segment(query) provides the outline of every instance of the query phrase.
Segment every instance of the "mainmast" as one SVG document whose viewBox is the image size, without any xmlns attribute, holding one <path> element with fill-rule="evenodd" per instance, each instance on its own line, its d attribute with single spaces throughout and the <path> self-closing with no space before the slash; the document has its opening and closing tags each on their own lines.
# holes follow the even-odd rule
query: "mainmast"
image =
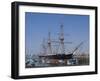
<svg viewBox="0 0 100 81">
<path fill-rule="evenodd" d="M 64 43 L 64 36 L 63 25 L 61 23 L 60 30 L 60 34 L 59 38 L 60 42 L 60 48 L 61 54 L 65 54 L 65 50 Z"/>
</svg>

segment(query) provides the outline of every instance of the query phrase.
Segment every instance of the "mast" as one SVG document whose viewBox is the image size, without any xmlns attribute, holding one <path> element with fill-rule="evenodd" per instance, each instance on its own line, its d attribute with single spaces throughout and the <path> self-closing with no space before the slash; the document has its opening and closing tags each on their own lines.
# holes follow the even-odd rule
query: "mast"
<svg viewBox="0 0 100 81">
<path fill-rule="evenodd" d="M 43 55 L 46 55 L 47 51 L 46 50 L 45 39 L 43 39 L 42 47 Z"/>
<path fill-rule="evenodd" d="M 61 23 L 60 30 L 60 34 L 59 38 L 60 42 L 60 48 L 61 54 L 65 54 L 65 50 L 64 43 L 64 36 L 63 25 Z"/>
<path fill-rule="evenodd" d="M 52 33 L 48 32 L 48 41 L 47 42 L 48 54 L 52 54 L 51 42 L 51 34 Z"/>
</svg>

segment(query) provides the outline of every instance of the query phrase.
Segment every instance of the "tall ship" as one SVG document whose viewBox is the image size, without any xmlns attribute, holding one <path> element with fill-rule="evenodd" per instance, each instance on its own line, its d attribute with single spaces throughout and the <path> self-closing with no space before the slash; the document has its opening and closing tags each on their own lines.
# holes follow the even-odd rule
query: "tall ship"
<svg viewBox="0 0 100 81">
<path fill-rule="evenodd" d="M 77 49 L 78 51 L 78 48 L 84 43 L 82 42 L 77 46 L 76 46 L 74 50 L 69 53 L 66 54 L 66 51 L 65 44 L 72 44 L 72 42 L 69 42 L 65 41 L 64 34 L 63 25 L 61 25 L 60 27 L 60 31 L 57 42 L 56 40 L 52 40 L 51 38 L 51 34 L 49 31 L 48 35 L 48 39 L 46 43 L 45 44 L 45 39 L 42 46 L 43 48 L 41 55 L 39 55 L 40 60 L 41 58 L 42 63 L 44 63 L 54 65 L 71 65 L 78 64 L 78 61 L 75 57 L 74 59 L 74 54 Z M 56 48 L 53 47 L 55 46 Z M 54 45 L 55 43 L 56 45 Z"/>
</svg>

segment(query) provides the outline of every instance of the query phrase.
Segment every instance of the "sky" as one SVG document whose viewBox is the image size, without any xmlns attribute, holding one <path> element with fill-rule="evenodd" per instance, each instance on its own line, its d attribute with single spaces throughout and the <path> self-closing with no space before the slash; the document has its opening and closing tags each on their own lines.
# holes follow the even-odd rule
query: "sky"
<svg viewBox="0 0 100 81">
<path fill-rule="evenodd" d="M 59 14 L 43 13 L 37 13 L 29 12 L 25 12 L 25 48 L 26 54 L 39 54 L 41 50 L 41 44 L 43 43 L 43 39 L 47 40 L 48 38 L 48 32 L 51 32 L 51 39 L 54 40 L 58 40 L 60 29 L 60 25 L 63 24 L 64 28 L 63 26 L 64 30 L 65 42 L 72 42 L 72 44 L 67 44 L 65 45 L 67 52 L 68 50 L 70 51 L 74 49 L 77 45 L 83 41 L 84 41 L 84 43 L 82 47 L 81 48 L 84 52 L 88 52 L 89 54 L 88 50 L 89 52 L 89 16 L 87 15 L 82 15 L 66 14 Z"/>
</svg>

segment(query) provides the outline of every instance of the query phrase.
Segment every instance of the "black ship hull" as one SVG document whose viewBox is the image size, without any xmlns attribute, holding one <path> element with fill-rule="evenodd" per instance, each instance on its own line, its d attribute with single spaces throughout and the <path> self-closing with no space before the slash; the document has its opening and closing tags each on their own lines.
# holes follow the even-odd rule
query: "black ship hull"
<svg viewBox="0 0 100 81">
<path fill-rule="evenodd" d="M 57 55 L 52 55 L 40 56 L 38 57 L 44 57 L 50 59 L 60 59 L 58 60 L 63 59 L 72 59 L 73 58 L 73 54 L 66 54 L 68 55 L 64 54 L 55 54 Z"/>
</svg>

